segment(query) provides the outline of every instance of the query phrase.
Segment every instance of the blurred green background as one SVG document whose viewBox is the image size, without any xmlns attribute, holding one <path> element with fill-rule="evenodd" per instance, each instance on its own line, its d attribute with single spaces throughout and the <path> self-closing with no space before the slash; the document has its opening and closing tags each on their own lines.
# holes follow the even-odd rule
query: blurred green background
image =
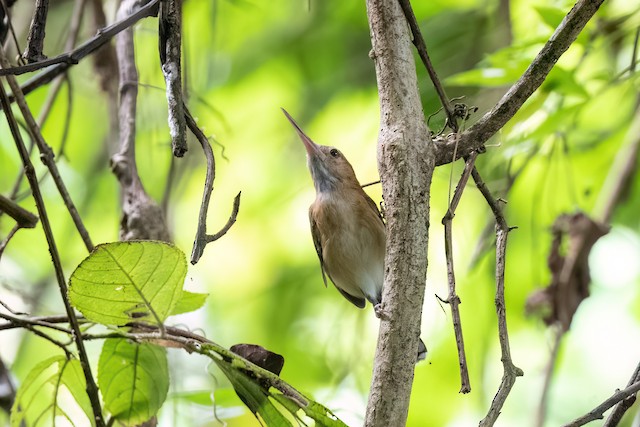
<svg viewBox="0 0 640 427">
<path fill-rule="evenodd" d="M 200 262 L 188 270 L 187 289 L 211 294 L 203 310 L 173 320 L 227 347 L 242 342 L 259 344 L 286 357 L 282 378 L 330 408 L 350 426 L 362 425 L 378 327 L 372 308 L 357 310 L 331 286 L 325 290 L 309 231 L 306 208 L 315 199 L 304 150 L 279 108 L 284 106 L 316 142 L 341 148 L 363 183 L 377 180 L 376 143 L 379 124 L 376 84 L 364 2 L 188 0 L 184 4 L 184 69 L 190 108 L 207 135 L 213 136 L 218 169 L 208 222 L 210 232 L 225 224 L 236 192 L 243 191 L 238 221 L 224 238 L 208 246 Z M 632 69 L 634 36 L 640 23 L 639 0 L 607 1 L 541 87 L 510 123 L 491 140 L 478 168 L 495 195 L 507 199 L 506 218 L 517 229 L 510 234 L 507 259 L 506 300 L 514 364 L 523 369 L 496 426 L 533 426 L 554 335 L 540 320 L 524 315 L 526 296 L 550 281 L 546 260 L 551 238 L 550 227 L 557 215 L 579 209 L 596 215 L 609 194 L 605 179 L 619 170 L 615 157 L 636 136 L 627 134 L 639 100 L 640 75 Z M 449 309 L 434 296 L 447 297 L 442 218 L 445 212 L 452 178 L 454 187 L 462 165 L 438 167 L 433 180 L 429 266 L 421 336 L 430 350 L 426 361 L 417 365 L 408 426 L 474 426 L 485 415 L 502 375 L 494 304 L 494 254 L 490 211 L 473 185 L 468 186 L 454 221 L 454 253 L 472 392 L 461 396 L 456 351 Z M 557 426 L 585 413 L 627 382 L 640 356 L 640 187 L 636 178 L 615 214 L 611 233 L 599 241 L 591 254 L 592 294 L 579 309 L 561 347 L 550 391 L 546 426 Z M 573 4 L 567 1 L 435 0 L 413 4 L 431 55 L 450 97 L 465 96 L 463 102 L 480 107 L 471 122 L 487 112 L 527 66 Z M 64 87 L 43 130 L 46 140 L 59 151 L 67 110 L 71 121 L 59 167 L 95 243 L 117 240 L 120 213 L 117 183 L 108 166 L 108 108 L 89 59 L 71 69 L 72 89 Z M 175 351 L 169 353 L 172 375 L 171 397 L 160 414 L 160 426 L 221 426 L 216 416 L 231 426 L 254 426 L 258 423 L 235 395 L 223 375 L 198 356 Z M 157 51 L 157 20 L 151 18 L 134 27 L 140 76 L 137 140 L 138 167 L 146 189 L 158 201 L 164 195 L 171 158 L 164 89 Z M 42 315 L 63 313 L 41 227 L 18 232 L 0 260 L 0 299 L 15 309 Z M 186 157 L 177 161 L 167 215 L 176 245 L 189 255 L 195 232 L 205 170 L 201 148 L 191 139 Z M 87 254 L 41 162 L 36 162 L 67 276 Z M 31 334 L 16 330 L 0 332 L 0 354 L 20 383 L 34 364 L 59 350 Z M 51 3 L 44 53 L 52 56 L 62 51 L 73 1 Z M 9 194 L 21 166 L 5 120 L 0 123 L 0 193 Z M 426 117 L 438 111 L 439 103 L 421 65 L 418 72 Z M 29 2 L 17 2 L 13 20 L 23 45 L 31 11 Z M 39 111 L 48 92 L 47 86 L 27 96 L 33 112 Z M 79 41 L 93 36 L 89 9 Z M 428 121 L 437 133 L 444 123 L 441 111 Z M 5 236 L 14 223 L 4 215 L 0 222 L 0 235 Z M 637 404 L 621 425 L 629 426 L 638 416 Z M 104 2 L 108 18 L 113 19 L 117 2 Z M 377 202 L 381 193 L 379 184 L 366 189 Z M 25 194 L 21 204 L 35 213 L 34 201 Z M 88 350 L 96 357 L 101 345 L 92 341 Z M 503 20 L 506 4 L 510 6 L 511 26 Z"/>
</svg>

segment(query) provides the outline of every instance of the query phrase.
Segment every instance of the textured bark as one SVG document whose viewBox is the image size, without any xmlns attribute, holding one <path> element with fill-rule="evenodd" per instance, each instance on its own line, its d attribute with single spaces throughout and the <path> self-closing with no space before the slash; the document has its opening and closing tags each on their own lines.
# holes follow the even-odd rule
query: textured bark
<svg viewBox="0 0 640 427">
<path fill-rule="evenodd" d="M 410 37 L 405 18 L 397 0 L 367 0 L 367 8 L 373 49 L 371 55 L 375 63 L 381 111 L 381 127 L 378 144 L 378 165 L 382 183 L 387 223 L 387 243 L 385 265 L 385 278 L 382 301 L 383 308 L 371 388 L 365 422 L 366 426 L 400 426 L 406 423 L 417 352 L 427 264 L 427 251 L 429 216 L 429 194 L 432 175 L 435 166 L 433 146 L 426 126 L 420 100 Z"/>
</svg>

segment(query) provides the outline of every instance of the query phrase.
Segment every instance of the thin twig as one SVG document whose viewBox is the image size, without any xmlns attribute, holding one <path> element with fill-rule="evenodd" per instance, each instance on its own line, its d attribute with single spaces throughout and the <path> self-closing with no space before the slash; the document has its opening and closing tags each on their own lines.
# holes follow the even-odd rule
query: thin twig
<svg viewBox="0 0 640 427">
<path fill-rule="evenodd" d="M 412 33 L 413 38 L 413 42 L 423 63 L 428 73 L 447 116 L 447 123 L 455 134 L 458 130 L 457 118 L 438 76 L 428 54 L 425 41 L 420 30 L 417 20 L 411 5 L 410 0 L 398 0 Z"/>
<path fill-rule="evenodd" d="M 65 344 L 52 337 L 37 329 L 31 325 L 24 325 L 23 327 L 31 332 L 35 335 L 40 337 L 50 342 L 63 350 L 67 359 L 72 359 L 72 354 L 67 348 Z"/>
<path fill-rule="evenodd" d="M 506 261 L 506 249 L 508 233 L 512 229 L 508 226 L 500 206 L 482 179 L 477 169 L 474 167 L 471 173 L 476 185 L 484 197 L 496 219 L 496 288 L 495 303 L 498 320 L 498 333 L 501 350 L 501 359 L 503 366 L 503 375 L 501 383 L 485 418 L 479 422 L 480 427 L 486 427 L 493 426 L 518 376 L 523 376 L 523 371 L 514 365 L 511 358 L 506 317 L 505 292 L 505 284 L 504 280 Z"/>
<path fill-rule="evenodd" d="M 606 411 L 614 405 L 627 399 L 634 395 L 640 391 L 640 381 L 638 381 L 624 389 L 616 391 L 612 396 L 607 399 L 588 413 L 563 426 L 564 427 L 578 427 L 586 424 L 592 421 L 603 418 Z"/>
<path fill-rule="evenodd" d="M 213 242 L 223 236 L 231 227 L 235 223 L 239 210 L 241 193 L 240 192 L 235 196 L 232 212 L 229 219 L 223 228 L 213 235 L 206 234 L 206 219 L 215 177 L 215 159 L 207 137 L 197 125 L 193 117 L 185 104 L 184 109 L 187 126 L 196 137 L 200 143 L 204 152 L 207 164 L 205 182 L 202 201 L 198 218 L 198 225 L 191 256 L 191 263 L 195 265 L 202 256 L 206 244 Z"/>
<path fill-rule="evenodd" d="M 181 39 L 182 17 L 182 0 L 167 0 L 160 3 L 159 26 L 159 46 L 161 66 L 166 85 L 166 94 L 168 105 L 168 120 L 174 157 L 183 157 L 187 149 L 185 114 L 184 116 L 181 71 Z"/>
<path fill-rule="evenodd" d="M 0 318 L 4 319 L 8 321 L 8 323 L 0 325 L 0 330 L 13 329 L 19 327 L 34 326 L 44 327 L 71 335 L 72 331 L 70 329 L 59 326 L 57 324 L 48 322 L 37 317 L 31 318 L 26 318 L 7 314 L 3 313 L 0 313 Z M 68 318 L 63 319 L 68 322 Z"/>
<path fill-rule="evenodd" d="M 13 201 L 0 194 L 0 212 L 5 212 L 12 218 L 16 221 L 17 225 L 21 228 L 34 228 L 38 221 L 38 217 L 34 214 L 23 208 Z"/>
<path fill-rule="evenodd" d="M 563 20 L 524 73 L 495 106 L 466 131 L 452 136 L 434 139 L 436 151 L 436 165 L 452 163 L 452 155 L 457 142 L 459 145 L 457 157 L 464 157 L 479 148 L 511 119 L 522 106 L 527 99 L 538 89 L 560 57 L 573 43 L 583 29 L 605 0 L 578 0 Z"/>
<path fill-rule="evenodd" d="M 101 410 L 98 389 L 91 371 L 88 357 L 85 349 L 76 315 L 69 301 L 66 282 L 60 258 L 46 210 L 44 202 L 38 183 L 34 167 L 29 157 L 8 99 L 4 86 L 0 83 L 0 100 L 14 140 L 21 158 L 33 195 L 51 256 L 62 300 L 73 331 L 73 337 L 76 344 L 81 365 L 86 381 L 87 392 L 93 411 L 97 427 L 104 427 L 104 423 Z"/>
<path fill-rule="evenodd" d="M 135 149 L 136 125 L 136 106 L 138 90 L 138 74 L 135 62 L 135 51 L 132 28 L 128 28 L 116 36 L 116 50 L 118 63 L 120 83 L 119 128 L 119 151 L 111 157 L 111 168 L 118 180 L 121 190 L 123 217 L 120 224 L 120 240 L 153 240 L 170 241 L 170 234 L 164 216 L 160 207 L 146 192 L 137 171 Z M 126 0 L 121 3 L 117 15 L 120 18 L 133 15 L 140 2 L 136 0 Z"/>
<path fill-rule="evenodd" d="M 20 226 L 19 224 L 15 224 L 1 243 L 0 241 L 0 258 L 1 258 L 3 254 L 5 249 L 10 241 L 21 227 Z"/>
<path fill-rule="evenodd" d="M 223 360 L 230 364 L 236 369 L 248 370 L 258 379 L 264 382 L 269 386 L 274 388 L 293 400 L 301 407 L 306 407 L 309 402 L 305 396 L 283 380 L 277 375 L 256 365 L 231 351 L 197 334 L 173 327 L 165 326 L 163 335 L 155 326 L 143 324 L 132 324 L 135 330 L 142 330 L 150 332 L 138 332 L 126 333 L 121 331 L 103 334 L 84 334 L 83 339 L 90 340 L 112 338 L 123 338 L 130 339 L 136 342 L 150 342 L 162 345 L 162 341 L 170 341 L 178 344 L 188 352 L 195 352 L 206 356 L 217 362 Z"/>
<path fill-rule="evenodd" d="M 43 47 L 44 43 L 46 22 L 48 11 L 48 6 L 49 0 L 35 0 L 35 8 L 29 30 L 26 49 L 22 56 L 28 63 L 32 63 L 44 60 L 47 58 L 43 53 Z"/>
<path fill-rule="evenodd" d="M 46 143 L 25 99 L 25 98 L 15 77 L 9 74 L 6 79 L 12 91 L 26 123 L 32 138 L 33 138 L 40 152 L 40 156 L 42 161 L 48 169 L 71 217 L 77 230 L 81 237 L 85 246 L 90 253 L 93 249 L 93 245 L 86 229 L 63 181 L 57 167 L 51 147 Z M 8 62 L 5 55 L 4 50 L 0 47 L 0 63 L 3 68 L 8 66 Z"/>
<path fill-rule="evenodd" d="M 452 232 L 452 222 L 455 215 L 455 211 L 460 201 L 472 170 L 478 153 L 474 151 L 466 161 L 465 167 L 450 203 L 448 210 L 442 220 L 444 226 L 445 238 L 445 250 L 447 266 L 449 293 L 447 299 L 442 301 L 449 304 L 451 308 L 453 325 L 457 348 L 459 364 L 461 383 L 460 393 L 469 393 L 471 389 L 465 351 L 459 307 L 461 301 L 456 292 L 455 285 L 455 272 L 453 263 Z"/>
<path fill-rule="evenodd" d="M 632 394 L 632 395 L 616 404 L 616 405 L 605 421 L 602 427 L 614 427 L 618 425 L 626 411 L 635 403 L 636 399 L 636 394 Z M 627 385 L 627 388 L 635 383 L 640 382 L 640 362 L 636 367 Z"/>
<path fill-rule="evenodd" d="M 19 43 L 12 21 L 10 7 L 18 0 L 0 0 L 9 28 L 9 31 L 12 37 L 14 44 L 16 52 L 21 52 L 22 50 Z"/>
<path fill-rule="evenodd" d="M 40 110 L 36 121 L 40 129 L 43 128 L 48 118 L 54 103 L 56 100 L 64 82 L 68 84 L 67 111 L 63 131 L 63 136 L 57 156 L 58 158 L 62 155 L 64 146 L 68 133 L 70 122 L 72 103 L 72 95 L 71 82 L 66 73 L 64 73 L 55 79 L 49 90 L 46 98 Z M 75 2 L 70 24 L 69 34 L 66 41 L 65 48 L 68 51 L 74 47 L 79 33 L 84 7 L 86 0 L 76 0 Z M 23 195 L 18 196 L 18 192 L 24 176 L 24 170 L 20 170 L 11 194 L 11 198 L 22 197 Z M 34 144 L 33 139 L 29 151 L 30 156 Z"/>
<path fill-rule="evenodd" d="M 44 65 L 40 62 L 17 67 L 0 70 L 0 75 L 12 74 L 16 75 L 37 70 L 55 64 L 57 64 L 38 75 L 24 83 L 21 87 L 22 91 L 25 95 L 38 88 L 48 83 L 87 56 L 91 54 L 104 45 L 117 34 L 130 27 L 138 21 L 144 18 L 157 15 L 157 5 L 160 0 L 149 0 L 148 3 L 138 9 L 130 15 L 122 18 L 113 24 L 98 31 L 98 34 L 72 51 L 46 61 Z M 14 102 L 14 98 L 10 98 L 10 102 Z"/>
</svg>

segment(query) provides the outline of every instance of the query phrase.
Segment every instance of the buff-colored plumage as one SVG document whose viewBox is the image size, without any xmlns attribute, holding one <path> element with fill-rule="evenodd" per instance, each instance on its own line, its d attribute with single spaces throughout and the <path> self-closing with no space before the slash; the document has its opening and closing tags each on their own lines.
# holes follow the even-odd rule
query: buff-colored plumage
<svg viewBox="0 0 640 427">
<path fill-rule="evenodd" d="M 350 164 L 338 149 L 316 144 L 306 135 L 287 112 L 283 111 L 296 130 L 306 149 L 308 166 L 311 173 L 316 191 L 316 198 L 309 208 L 309 217 L 314 244 L 319 258 L 325 287 L 327 275 L 343 296 L 359 308 L 364 308 L 367 300 L 373 304 L 378 316 L 380 308 L 384 278 L 385 235 L 385 225 L 376 204 L 362 189 Z M 418 352 L 418 360 L 424 358 L 427 349 L 421 340 Z"/>
</svg>

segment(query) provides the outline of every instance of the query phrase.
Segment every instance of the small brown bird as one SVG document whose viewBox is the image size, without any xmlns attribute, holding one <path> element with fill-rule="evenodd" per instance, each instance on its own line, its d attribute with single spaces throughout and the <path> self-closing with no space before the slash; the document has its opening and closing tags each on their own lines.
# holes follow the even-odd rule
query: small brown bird
<svg viewBox="0 0 640 427">
<path fill-rule="evenodd" d="M 340 293 L 357 307 L 364 308 L 367 300 L 373 304 L 377 316 L 380 317 L 382 290 L 384 279 L 384 265 L 386 234 L 384 221 L 375 203 L 363 190 L 351 165 L 337 148 L 316 144 L 304 133 L 291 116 L 283 109 L 284 113 L 297 132 L 307 151 L 307 162 L 316 190 L 316 200 L 310 205 L 309 216 L 312 236 L 321 267 L 324 284 L 327 285 L 327 275 Z M 424 359 L 427 350 L 421 339 L 418 351 L 418 360 Z"/>
</svg>

